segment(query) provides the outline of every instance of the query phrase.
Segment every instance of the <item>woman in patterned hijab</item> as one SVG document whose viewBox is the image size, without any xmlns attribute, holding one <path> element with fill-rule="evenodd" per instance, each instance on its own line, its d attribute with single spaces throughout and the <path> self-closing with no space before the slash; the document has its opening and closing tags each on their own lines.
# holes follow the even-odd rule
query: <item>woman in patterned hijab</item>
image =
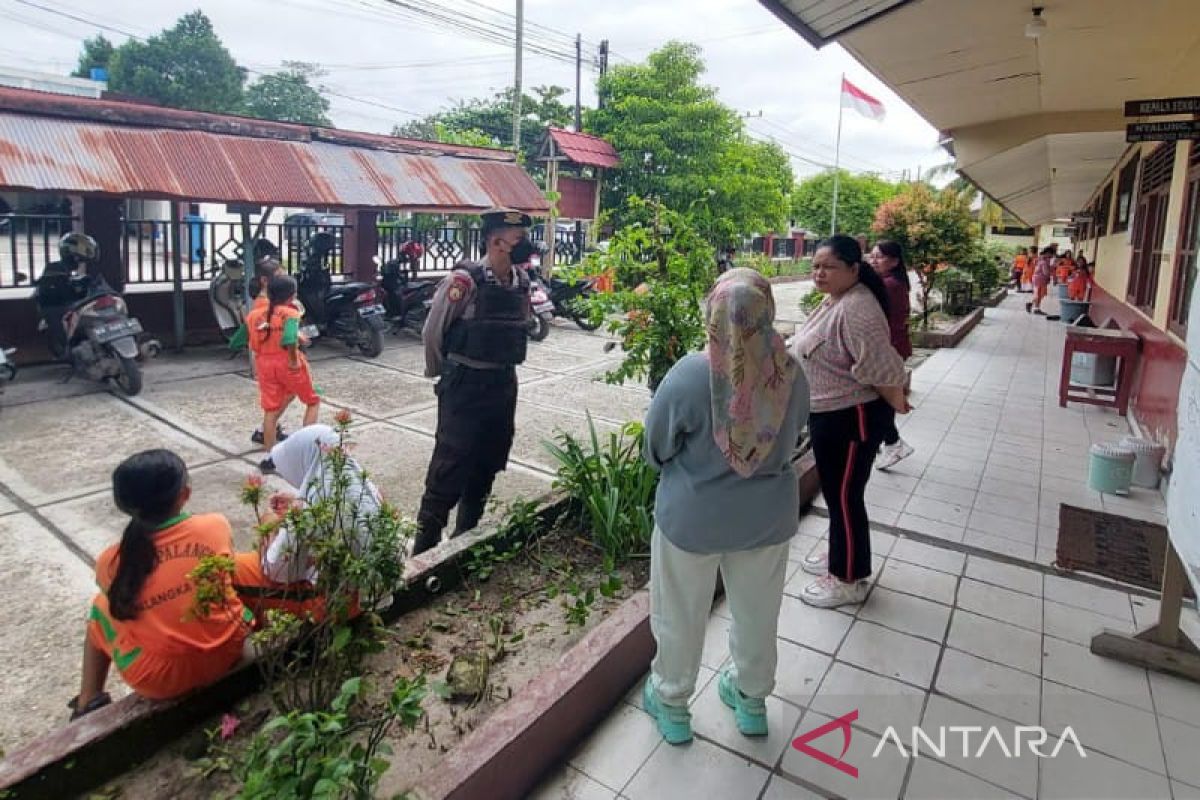
<svg viewBox="0 0 1200 800">
<path fill-rule="evenodd" d="M 654 396 L 645 423 L 645 457 L 661 474 L 655 502 L 655 529 L 651 543 L 651 626 L 658 648 L 642 699 L 665 741 L 676 745 L 692 738 L 688 700 L 694 691 L 717 572 L 721 572 L 733 621 L 730 634 L 732 665 L 721 673 L 718 685 L 721 700 L 733 710 L 738 729 L 747 736 L 767 735 L 766 699 L 775 685 L 776 631 L 788 559 L 789 541 L 797 530 L 799 496 L 791 458 L 809 409 L 806 378 L 773 327 L 774 306 L 770 284 L 752 269 L 734 269 L 723 274 L 709 295 L 706 311 L 708 334 L 706 351 L 685 356 L 670 369 Z"/>
</svg>

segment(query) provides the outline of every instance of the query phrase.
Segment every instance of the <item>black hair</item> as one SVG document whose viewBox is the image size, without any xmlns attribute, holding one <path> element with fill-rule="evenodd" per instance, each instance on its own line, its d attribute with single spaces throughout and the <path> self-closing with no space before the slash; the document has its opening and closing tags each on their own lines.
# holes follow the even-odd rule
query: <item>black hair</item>
<svg viewBox="0 0 1200 800">
<path fill-rule="evenodd" d="M 1055 250 L 1053 245 L 1044 247 L 1040 252 L 1040 255 L 1055 255 Z"/>
<path fill-rule="evenodd" d="M 897 259 L 897 265 L 889 272 L 892 276 L 901 282 L 907 291 L 911 290 L 911 285 L 906 264 L 904 258 L 902 246 L 898 242 L 888 239 L 876 241 L 875 246 L 884 256 Z"/>
<path fill-rule="evenodd" d="M 267 293 L 269 302 L 267 314 L 265 319 L 267 326 L 262 337 L 264 341 L 270 337 L 270 327 L 276 307 L 288 303 L 297 293 L 297 284 L 294 278 L 285 274 L 278 274 L 270 279 L 267 288 Z"/>
<path fill-rule="evenodd" d="M 160 526 L 176 512 L 176 503 L 188 480 L 187 466 L 178 455 L 166 449 L 155 449 L 137 453 L 124 460 L 112 473 L 114 504 L 131 518 L 123 533 L 118 552 L 116 572 L 107 593 L 110 612 L 114 618 L 121 620 L 134 619 L 138 614 L 137 599 L 156 562 L 154 535 Z"/>
<path fill-rule="evenodd" d="M 838 259 L 851 266 L 857 266 L 859 282 L 868 288 L 879 304 L 886 317 L 890 311 L 886 289 L 880 276 L 868 265 L 863 260 L 862 248 L 857 240 L 844 234 L 838 234 L 818 242 L 818 248 L 828 247 Z"/>
</svg>

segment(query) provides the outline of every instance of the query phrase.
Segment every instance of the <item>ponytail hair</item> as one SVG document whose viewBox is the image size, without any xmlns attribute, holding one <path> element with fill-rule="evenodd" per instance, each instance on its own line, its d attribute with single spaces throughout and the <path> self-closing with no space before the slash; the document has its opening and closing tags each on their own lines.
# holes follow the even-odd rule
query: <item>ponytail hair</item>
<svg viewBox="0 0 1200 800">
<path fill-rule="evenodd" d="M 875 246 L 884 256 L 897 259 L 897 264 L 892 269 L 889 274 L 902 283 L 906 291 L 911 291 L 911 285 L 901 245 L 896 241 L 887 239 L 877 241 Z"/>
<path fill-rule="evenodd" d="M 839 260 L 851 266 L 857 266 L 859 281 L 870 291 L 877 301 L 886 317 L 889 312 L 889 306 L 887 292 L 882 279 L 870 266 L 863 261 L 862 248 L 857 240 L 847 235 L 838 234 L 819 242 L 818 249 L 822 247 L 828 247 Z"/>
<path fill-rule="evenodd" d="M 297 293 L 297 284 L 294 278 L 285 274 L 278 274 L 270 279 L 267 289 L 269 303 L 265 323 L 265 329 L 263 333 L 263 342 L 270 337 L 272 322 L 275 310 L 278 306 L 288 303 Z"/>
<path fill-rule="evenodd" d="M 120 620 L 135 619 L 138 613 L 138 598 L 146 581 L 156 565 L 154 534 L 175 512 L 180 494 L 187 485 L 188 475 L 186 466 L 180 457 L 169 450 L 158 449 L 141 452 L 127 458 L 113 471 L 113 495 L 116 506 L 131 518 L 123 533 L 118 552 L 116 573 L 108 590 L 109 609 L 113 617 Z"/>
</svg>

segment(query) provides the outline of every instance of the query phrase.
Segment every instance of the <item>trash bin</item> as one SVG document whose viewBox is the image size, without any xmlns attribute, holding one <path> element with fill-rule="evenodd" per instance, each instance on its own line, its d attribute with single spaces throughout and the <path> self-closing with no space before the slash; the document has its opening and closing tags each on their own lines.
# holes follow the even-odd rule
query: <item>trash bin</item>
<svg viewBox="0 0 1200 800">
<path fill-rule="evenodd" d="M 1160 479 L 1160 466 L 1165 453 L 1165 447 L 1149 440 L 1131 436 L 1126 436 L 1120 442 L 1120 446 L 1132 451 L 1135 456 L 1135 461 L 1132 478 L 1132 485 L 1140 487 L 1154 489 L 1158 487 Z"/>
<path fill-rule="evenodd" d="M 1061 300 L 1068 299 L 1068 285 L 1065 283 L 1061 283 L 1056 285 L 1056 296 Z"/>
<path fill-rule="evenodd" d="M 1088 485 L 1092 490 L 1104 493 L 1122 495 L 1128 494 L 1132 479 L 1136 457 L 1133 451 L 1118 444 L 1096 443 L 1090 449 Z"/>
<path fill-rule="evenodd" d="M 1104 356 L 1091 353 L 1083 353 L 1077 352 L 1072 355 L 1070 378 L 1071 383 L 1084 386 L 1103 387 L 1112 387 L 1116 381 L 1116 358 L 1112 356 Z"/>
<path fill-rule="evenodd" d="M 1065 324 L 1070 324 L 1074 323 L 1076 319 L 1087 313 L 1090 303 L 1087 301 L 1081 301 L 1066 299 L 1060 300 L 1060 315 L 1061 321 Z"/>
</svg>

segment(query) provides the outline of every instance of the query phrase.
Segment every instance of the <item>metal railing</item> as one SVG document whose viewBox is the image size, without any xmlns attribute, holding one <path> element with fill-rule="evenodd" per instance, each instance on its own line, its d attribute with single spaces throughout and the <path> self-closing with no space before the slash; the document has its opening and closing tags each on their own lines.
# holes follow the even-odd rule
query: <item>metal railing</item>
<svg viewBox="0 0 1200 800">
<path fill-rule="evenodd" d="M 62 235 L 71 231 L 75 220 L 69 215 L 3 214 L 0 218 L 0 288 L 28 287 L 41 273 L 47 264 L 58 259 L 58 240 Z"/>
</svg>

